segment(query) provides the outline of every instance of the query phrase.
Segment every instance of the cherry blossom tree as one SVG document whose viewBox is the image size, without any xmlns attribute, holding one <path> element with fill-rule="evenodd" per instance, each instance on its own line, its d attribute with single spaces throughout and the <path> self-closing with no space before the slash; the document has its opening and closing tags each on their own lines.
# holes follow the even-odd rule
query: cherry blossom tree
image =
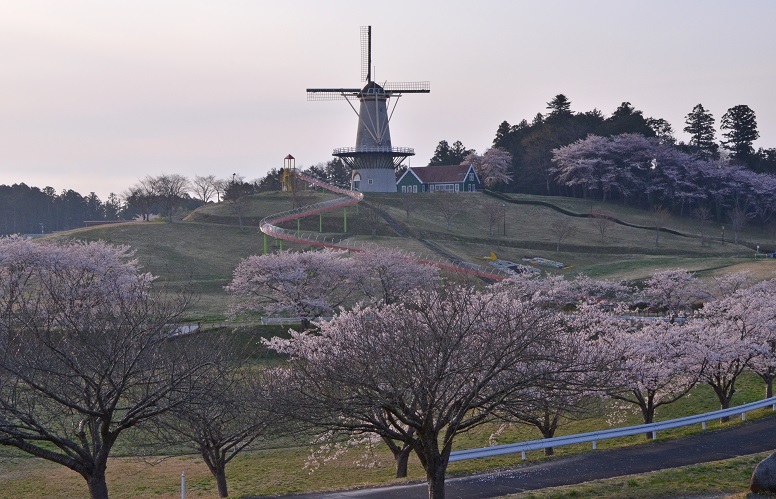
<svg viewBox="0 0 776 499">
<path fill-rule="evenodd" d="M 272 401 L 267 385 L 278 382 L 273 375 L 274 371 L 257 367 L 236 360 L 233 352 L 229 352 L 228 357 L 218 364 L 204 385 L 206 389 L 200 390 L 186 403 L 174 409 L 165 418 L 161 418 L 159 426 L 163 439 L 175 445 L 185 445 L 201 455 L 209 470 L 216 480 L 219 497 L 228 497 L 226 466 L 235 457 L 258 439 L 270 435 L 276 437 L 294 428 L 285 420 L 281 426 L 271 409 Z"/>
<path fill-rule="evenodd" d="M 206 357 L 193 338 L 181 337 L 171 341 L 176 323 L 190 301 L 186 298 L 171 298 L 151 287 L 153 276 L 141 272 L 129 249 L 100 242 L 88 243 L 36 244 L 17 238 L 2 238 L 0 242 L 0 425 L 0 443 L 67 467 L 85 478 L 91 498 L 108 498 L 108 489 L 105 475 L 110 454 L 124 432 L 161 416 L 185 402 L 197 390 L 199 379 L 209 371 L 212 359 Z"/>
<path fill-rule="evenodd" d="M 645 424 L 654 422 L 655 411 L 661 406 L 674 403 L 688 393 L 699 381 L 700 371 L 688 343 L 692 339 L 680 324 L 660 320 L 652 320 L 648 322 L 640 321 L 628 326 L 613 328 L 610 332 L 610 339 L 624 350 L 616 368 L 622 373 L 622 386 L 609 394 L 614 398 L 637 406 L 640 410 Z"/>
<path fill-rule="evenodd" d="M 559 314 L 567 333 L 558 336 L 552 346 L 554 359 L 543 368 L 551 373 L 559 363 L 566 366 L 552 376 L 551 381 L 519 395 L 516 399 L 507 398 L 498 413 L 505 421 L 514 421 L 536 427 L 545 438 L 552 438 L 559 427 L 566 422 L 589 417 L 600 409 L 601 398 L 616 382 L 619 372 L 611 367 L 622 355 L 621 346 L 611 341 L 608 335 L 622 320 L 616 318 L 593 302 L 578 303 L 577 310 L 572 314 Z M 553 300 L 542 300 L 537 306 L 553 306 Z M 546 447 L 545 456 L 554 455 L 553 447 Z M 570 366 L 580 366 L 576 370 Z"/>
<path fill-rule="evenodd" d="M 554 350 L 545 347 L 564 331 L 558 317 L 529 300 L 519 300 L 505 293 L 477 292 L 471 289 L 449 287 L 445 291 L 435 290 L 415 293 L 402 304 L 372 306 L 341 313 L 331 321 L 319 323 L 320 334 L 293 333 L 290 340 L 274 338 L 269 342 L 271 347 L 290 356 L 292 369 L 288 386 L 304 400 L 297 415 L 323 427 L 371 434 L 410 444 L 425 470 L 430 498 L 443 498 L 446 469 L 455 437 L 487 421 L 505 399 L 541 385 L 566 367 L 556 361 L 549 373 L 544 367 L 554 359 Z"/>
<path fill-rule="evenodd" d="M 671 322 L 675 321 L 681 314 L 688 315 L 695 305 L 711 298 L 711 294 L 707 291 L 706 286 L 691 273 L 683 269 L 656 271 L 645 283 L 643 294 L 644 298 L 653 306 L 665 309 Z"/>
<path fill-rule="evenodd" d="M 436 267 L 419 263 L 400 250 L 385 248 L 373 247 L 361 252 L 354 253 L 351 258 L 353 262 L 353 278 L 355 284 L 371 303 L 379 303 L 392 304 L 400 301 L 414 289 L 434 287 L 439 278 L 439 271 Z"/>
<path fill-rule="evenodd" d="M 331 313 L 351 295 L 351 288 L 348 284 L 353 276 L 352 262 L 343 257 L 346 252 L 325 249 L 320 251 L 292 252 L 288 251 L 276 254 L 251 256 L 241 261 L 233 272 L 233 280 L 224 288 L 234 299 L 230 309 L 232 314 L 260 311 L 267 313 L 291 313 L 302 320 L 302 328 L 309 328 L 311 320 L 327 313 Z"/>
<path fill-rule="evenodd" d="M 732 398 L 736 391 L 735 384 L 738 378 L 756 355 L 758 339 L 762 336 L 761 329 L 763 325 L 762 317 L 763 307 L 750 288 L 738 290 L 721 298 L 706 303 L 699 314 L 699 318 L 689 321 L 687 330 L 691 333 L 695 365 L 701 368 L 703 382 L 712 387 L 723 409 L 728 408 Z M 730 418 L 723 418 L 724 422 Z"/>
<path fill-rule="evenodd" d="M 505 150 L 497 147 L 493 147 L 486 150 L 483 155 L 478 155 L 473 152 L 464 159 L 462 164 L 473 165 L 476 172 L 485 186 L 491 188 L 500 183 L 509 183 L 512 179 L 510 174 L 510 170 L 512 165 L 512 155 Z"/>
<path fill-rule="evenodd" d="M 776 293 L 776 280 L 771 279 L 753 285 L 747 293 L 750 304 L 750 319 L 756 320 L 757 326 L 754 332 L 753 343 L 755 354 L 749 361 L 749 367 L 754 372 L 766 383 L 766 398 L 773 396 L 773 382 L 776 377 L 776 310 L 773 306 L 773 298 Z"/>
</svg>

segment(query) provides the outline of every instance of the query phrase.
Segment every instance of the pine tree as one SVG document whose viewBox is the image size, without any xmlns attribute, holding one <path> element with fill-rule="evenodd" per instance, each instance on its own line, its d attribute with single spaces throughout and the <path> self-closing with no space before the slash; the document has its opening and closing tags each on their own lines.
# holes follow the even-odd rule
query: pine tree
<svg viewBox="0 0 776 499">
<path fill-rule="evenodd" d="M 550 112 L 548 118 L 568 117 L 572 115 L 570 108 L 570 102 L 568 98 L 563 94 L 557 94 L 551 101 L 547 103 L 547 108 Z"/>
<path fill-rule="evenodd" d="M 721 120 L 721 130 L 728 130 L 722 134 L 725 139 L 722 143 L 724 148 L 731 151 L 733 158 L 746 164 L 752 163 L 754 159 L 753 141 L 759 137 L 759 133 L 757 127 L 756 117 L 754 111 L 746 105 L 738 105 L 729 109 L 723 116 Z"/>
<path fill-rule="evenodd" d="M 509 145 L 511 128 L 510 124 L 506 121 L 503 121 L 499 126 L 497 130 L 496 135 L 493 142 L 493 147 L 500 147 L 508 150 Z"/>
<path fill-rule="evenodd" d="M 686 117 L 686 126 L 683 130 L 691 136 L 689 144 L 694 150 L 702 156 L 708 158 L 716 158 L 718 155 L 718 147 L 715 141 L 714 119 L 713 115 L 705 110 L 702 104 L 697 104 L 693 109 Z"/>
</svg>

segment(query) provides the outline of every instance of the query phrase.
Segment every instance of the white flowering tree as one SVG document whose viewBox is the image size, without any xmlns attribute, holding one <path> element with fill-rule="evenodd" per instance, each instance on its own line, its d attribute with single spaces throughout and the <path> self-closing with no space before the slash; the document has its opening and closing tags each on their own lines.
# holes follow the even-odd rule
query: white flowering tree
<svg viewBox="0 0 776 499">
<path fill-rule="evenodd" d="M 79 474 L 86 480 L 90 498 L 107 498 L 106 470 L 112 449 L 124 432 L 170 411 L 185 402 L 198 386 L 198 381 L 210 368 L 213 358 L 207 358 L 185 338 L 170 342 L 177 321 L 189 300 L 169 298 L 153 290 L 151 275 L 141 272 L 129 249 L 101 243 L 36 244 L 17 238 L 1 238 L 0 243 L 0 436 L 0 444 L 12 446 L 32 455 L 63 465 Z"/>
<path fill-rule="evenodd" d="M 374 247 L 365 251 L 357 252 L 352 255 L 354 281 L 359 290 L 364 294 L 369 302 L 389 304 L 399 302 L 413 290 L 421 288 L 432 288 L 439 279 L 439 271 L 437 267 L 419 263 L 400 250 Z"/>
<path fill-rule="evenodd" d="M 665 309 L 671 321 L 675 321 L 682 314 L 689 315 L 695 305 L 713 297 L 707 290 L 707 286 L 688 271 L 680 269 L 655 272 L 645 283 L 644 297 L 651 305 Z"/>
<path fill-rule="evenodd" d="M 434 290 L 414 293 L 401 304 L 371 306 L 341 313 L 331 321 L 319 323 L 319 334 L 293 332 L 290 340 L 274 338 L 269 342 L 270 347 L 291 357 L 289 385 L 298 397 L 298 417 L 322 427 L 356 433 L 371 433 L 410 445 L 425 470 L 430 498 L 443 498 L 446 469 L 455 437 L 489 420 L 505 399 L 547 383 L 551 376 L 545 367 L 554 362 L 553 349 L 546 348 L 564 331 L 557 314 L 548 312 L 528 299 L 520 300 L 505 293 L 477 292 L 471 289 L 448 286 L 447 291 Z M 556 362 L 552 365 L 554 374 L 565 367 Z"/>
<path fill-rule="evenodd" d="M 573 314 L 557 313 L 564 332 L 551 338 L 554 342 L 544 346 L 552 352 L 552 359 L 544 362 L 543 370 L 550 374 L 546 382 L 527 391 L 517 393 L 515 398 L 508 397 L 498 412 L 503 419 L 533 426 L 539 430 L 544 438 L 552 438 L 559 427 L 569 421 L 590 417 L 599 410 L 602 397 L 616 382 L 620 372 L 611 368 L 621 356 L 621 348 L 608 337 L 609 332 L 622 322 L 596 304 L 581 302 Z M 553 447 L 546 447 L 545 455 L 554 455 Z M 544 301 L 545 306 L 552 302 Z"/>
<path fill-rule="evenodd" d="M 750 319 L 754 319 L 757 323 L 752 340 L 755 355 L 749 361 L 749 368 L 754 372 L 765 382 L 766 388 L 765 394 L 766 398 L 773 396 L 773 383 L 776 378 L 776 308 L 773 304 L 773 300 L 776 295 L 776 280 L 772 279 L 752 286 L 746 294 L 749 301 Z"/>
<path fill-rule="evenodd" d="M 723 409 L 728 408 L 732 398 L 736 391 L 735 384 L 741 374 L 749 365 L 757 354 L 759 340 L 763 334 L 763 311 L 772 309 L 772 297 L 766 297 L 751 288 L 745 288 L 705 304 L 698 317 L 689 322 L 687 328 L 692 334 L 694 362 L 702 371 L 701 379 L 713 389 Z M 768 300 L 765 304 L 760 299 Z"/>
<path fill-rule="evenodd" d="M 311 320 L 326 314 L 330 314 L 350 296 L 352 288 L 353 266 L 349 259 L 343 257 L 346 252 L 327 249 L 317 251 L 297 252 L 288 251 L 275 254 L 250 256 L 241 261 L 233 272 L 233 279 L 226 287 L 227 292 L 233 296 L 231 311 L 234 315 L 243 312 L 290 313 L 301 319 L 303 328 L 309 327 Z"/>
<path fill-rule="evenodd" d="M 511 182 L 512 178 L 510 172 L 512 165 L 512 155 L 505 150 L 497 147 L 492 147 L 485 151 L 483 155 L 479 155 L 475 153 L 469 153 L 461 164 L 472 165 L 483 183 L 486 187 L 491 188 L 495 185 L 501 183 L 505 184 Z"/>
<path fill-rule="evenodd" d="M 700 376 L 700 368 L 692 354 L 692 336 L 679 324 L 660 320 L 632 324 L 628 327 L 613 328 L 609 333 L 613 342 L 622 348 L 622 354 L 616 367 L 621 373 L 621 386 L 609 394 L 614 398 L 637 406 L 640 410 L 645 424 L 654 422 L 655 411 L 661 406 L 674 403 L 685 395 L 698 383 Z"/>
</svg>

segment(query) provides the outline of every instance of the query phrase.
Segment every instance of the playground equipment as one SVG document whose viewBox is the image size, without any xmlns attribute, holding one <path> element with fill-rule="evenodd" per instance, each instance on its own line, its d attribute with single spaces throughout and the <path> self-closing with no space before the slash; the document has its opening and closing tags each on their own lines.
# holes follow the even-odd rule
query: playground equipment
<svg viewBox="0 0 776 499">
<path fill-rule="evenodd" d="M 295 166 L 295 158 L 290 154 L 284 158 L 284 164 L 282 172 L 282 192 L 295 192 L 295 186 L 293 180 L 294 174 L 296 169 Z"/>
<path fill-rule="evenodd" d="M 538 274 L 542 271 L 529 265 L 525 265 L 501 259 L 498 258 L 494 251 L 491 251 L 489 256 L 481 258 L 489 262 L 488 264 L 504 272 L 512 274 Z"/>
<path fill-rule="evenodd" d="M 331 248 L 350 251 L 370 251 L 370 244 L 357 241 L 345 241 L 326 236 L 320 233 L 301 232 L 298 224 L 296 230 L 281 228 L 277 224 L 315 215 L 320 215 L 324 212 L 343 208 L 346 218 L 347 207 L 356 205 L 363 199 L 364 193 L 339 188 L 326 183 L 301 173 L 294 169 L 293 176 L 298 179 L 334 193 L 342 195 L 337 198 L 297 208 L 265 217 L 260 223 L 259 229 L 264 235 L 264 254 L 268 253 L 269 247 L 268 237 L 306 245 Z M 513 273 L 495 268 L 490 268 L 458 260 L 452 261 L 433 255 L 408 255 L 407 259 L 421 263 L 433 265 L 439 268 L 457 271 L 493 280 L 502 280 L 509 277 Z M 347 232 L 346 221 L 345 217 L 345 232 Z"/>
<path fill-rule="evenodd" d="M 521 260 L 530 264 L 564 270 L 572 267 L 563 263 L 546 259 L 541 257 L 525 257 Z"/>
</svg>

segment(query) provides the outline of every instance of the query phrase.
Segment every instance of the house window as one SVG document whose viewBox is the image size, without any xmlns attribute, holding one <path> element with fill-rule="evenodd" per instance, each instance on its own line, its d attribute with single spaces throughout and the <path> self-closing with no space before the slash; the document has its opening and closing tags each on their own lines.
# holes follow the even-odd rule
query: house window
<svg viewBox="0 0 776 499">
<path fill-rule="evenodd" d="M 417 193 L 418 192 L 417 187 L 417 185 L 413 185 L 412 187 L 412 191 L 413 193 Z"/>
<path fill-rule="evenodd" d="M 373 179 L 369 178 L 371 179 L 368 179 L 368 184 L 371 185 L 373 184 Z"/>
<path fill-rule="evenodd" d="M 474 192 L 474 184 L 469 184 L 468 189 L 470 192 Z"/>
<path fill-rule="evenodd" d="M 456 183 L 455 186 L 455 192 L 459 192 L 459 184 Z"/>
<path fill-rule="evenodd" d="M 407 187 L 406 186 L 402 186 L 401 188 L 401 192 L 403 193 L 407 193 L 406 192 Z"/>
<path fill-rule="evenodd" d="M 473 173 L 469 173 L 468 178 L 469 176 L 469 181 L 472 182 L 474 181 L 474 175 Z"/>
</svg>

